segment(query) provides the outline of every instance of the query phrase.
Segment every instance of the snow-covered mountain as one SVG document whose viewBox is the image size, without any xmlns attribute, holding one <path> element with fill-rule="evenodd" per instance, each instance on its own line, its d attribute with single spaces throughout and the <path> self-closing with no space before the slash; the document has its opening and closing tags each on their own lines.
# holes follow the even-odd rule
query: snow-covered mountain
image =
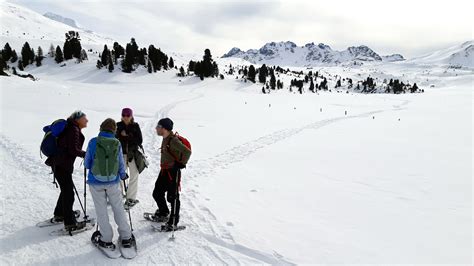
<svg viewBox="0 0 474 266">
<path fill-rule="evenodd" d="M 86 46 L 90 45 L 101 46 L 112 43 L 113 39 L 90 31 L 78 28 L 51 19 L 40 14 L 23 6 L 8 2 L 0 1 L 0 16 L 1 20 L 0 33 L 0 42 L 3 44 L 8 42 L 13 49 L 20 49 L 26 40 L 34 47 L 41 46 L 45 49 L 48 48 L 51 43 L 55 45 L 60 44 L 62 45 L 64 41 L 64 34 L 69 31 L 73 30 L 79 32 L 81 39 L 81 43 Z"/>
<path fill-rule="evenodd" d="M 409 61 L 411 62 L 421 64 L 445 64 L 455 66 L 474 67 L 474 41 L 470 40 L 463 43 L 459 45 L 452 46 L 448 48 L 439 50 L 420 57 L 415 58 Z"/>
<path fill-rule="evenodd" d="M 400 54 L 394 54 L 390 55 L 382 56 L 382 61 L 391 62 L 405 61 L 404 60 L 406 59 Z"/>
<path fill-rule="evenodd" d="M 330 46 L 322 43 L 317 44 L 309 43 L 301 47 L 290 41 L 286 42 L 271 42 L 266 44 L 259 49 L 251 49 L 244 51 L 236 47 L 233 48 L 227 53 L 222 56 L 223 58 L 234 57 L 243 59 L 253 63 L 263 63 L 275 65 L 302 66 L 307 66 L 325 64 L 334 65 L 352 61 L 367 62 L 386 61 L 390 62 L 404 60 L 400 54 L 382 57 L 370 48 L 364 45 L 358 46 L 352 46 L 342 51 L 333 50 Z"/>
<path fill-rule="evenodd" d="M 58 14 L 50 12 L 48 12 L 43 15 L 44 16 L 55 21 L 68 25 L 75 28 L 80 28 L 78 24 L 77 24 L 75 20 L 70 18 L 64 17 Z"/>
</svg>

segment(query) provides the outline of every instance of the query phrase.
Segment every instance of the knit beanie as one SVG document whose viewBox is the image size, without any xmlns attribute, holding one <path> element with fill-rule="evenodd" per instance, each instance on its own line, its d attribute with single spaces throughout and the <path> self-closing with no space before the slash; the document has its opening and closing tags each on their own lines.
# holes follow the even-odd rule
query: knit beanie
<svg viewBox="0 0 474 266">
<path fill-rule="evenodd" d="M 169 118 L 164 118 L 160 120 L 159 121 L 157 125 L 158 128 L 158 126 L 168 130 L 168 131 L 172 131 L 173 127 L 173 121 Z"/>
</svg>

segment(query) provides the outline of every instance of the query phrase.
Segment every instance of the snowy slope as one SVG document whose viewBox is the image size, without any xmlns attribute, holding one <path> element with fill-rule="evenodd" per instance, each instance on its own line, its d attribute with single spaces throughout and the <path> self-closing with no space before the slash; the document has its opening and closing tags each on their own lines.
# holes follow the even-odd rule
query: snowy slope
<svg viewBox="0 0 474 266">
<path fill-rule="evenodd" d="M 2 190 L 1 262 L 5 265 L 29 263 L 34 256 L 36 264 L 100 264 L 115 263 L 104 258 L 89 242 L 90 232 L 73 237 L 55 238 L 48 235 L 49 229 L 38 229 L 33 224 L 50 216 L 58 192 L 50 183 L 48 172 L 38 154 L 42 126 L 79 108 L 88 114 L 91 124 L 84 130 L 87 140 L 96 135 L 101 121 L 107 117 L 118 118 L 121 107 L 132 106 L 143 129 L 145 145 L 152 166 L 140 177 L 139 194 L 140 204 L 133 209 L 132 216 L 140 254 L 132 263 L 201 264 L 386 263 L 470 263 L 471 214 L 470 185 L 470 141 L 471 75 L 447 79 L 429 74 L 440 89 L 422 95 L 364 95 L 327 93 L 298 95 L 277 93 L 269 95 L 258 94 L 261 87 L 233 79 L 200 81 L 196 78 L 186 78 L 181 81 L 171 72 L 148 75 L 144 70 L 130 75 L 94 70 L 92 61 L 61 68 L 49 63 L 29 71 L 40 79 L 35 82 L 15 77 L 1 77 L 2 113 L 0 145 Z M 151 196 L 158 169 L 160 139 L 154 134 L 153 127 L 158 119 L 167 115 L 175 120 L 177 130 L 191 140 L 194 153 L 188 168 L 184 171 L 182 221 L 190 229 L 177 234 L 176 242 L 168 242 L 168 234 L 160 235 L 152 232 L 149 223 L 140 218 L 142 213 L 156 208 Z M 82 196 L 82 173 L 79 160 L 76 165 L 75 181 Z M 427 75 L 413 68 L 413 75 L 425 80 Z M 95 215 L 91 199 L 88 194 L 88 213 Z M 391 66 L 391 72 L 404 72 L 406 67 Z M 22 117 L 26 124 L 7 118 Z M 104 98 L 115 100 L 104 105 Z"/>
<path fill-rule="evenodd" d="M 44 16 L 23 6 L 3 1 L 0 1 L 0 17 L 1 21 L 0 30 L 0 43 L 2 43 L 2 48 L 4 43 L 8 42 L 13 49 L 20 50 L 26 40 L 33 47 L 42 46 L 43 50 L 47 50 L 52 42 L 55 45 L 64 44 L 64 34 L 71 30 L 78 31 L 81 37 L 81 42 L 85 47 L 92 46 L 97 47 L 113 43 L 112 39 L 93 32 L 80 29 L 55 21 Z"/>
<path fill-rule="evenodd" d="M 292 42 L 289 41 L 285 42 L 271 42 L 266 44 L 259 49 L 252 49 L 243 51 L 236 47 L 233 48 L 227 53 L 222 56 L 224 58 L 231 57 L 244 59 L 252 63 L 287 66 L 303 66 L 326 65 L 335 65 L 348 62 L 357 61 L 361 62 L 392 61 L 398 61 L 403 60 L 403 56 L 399 55 L 393 55 L 383 58 L 367 46 L 352 46 L 342 51 L 333 50 L 330 46 L 322 43 L 319 44 L 309 43 L 301 47 Z"/>
<path fill-rule="evenodd" d="M 471 67 L 472 69 L 474 66 L 474 42 L 473 40 L 462 43 L 461 45 L 457 45 L 436 51 L 426 55 L 412 59 L 410 62 L 421 64 L 437 64 L 457 66 Z"/>
</svg>

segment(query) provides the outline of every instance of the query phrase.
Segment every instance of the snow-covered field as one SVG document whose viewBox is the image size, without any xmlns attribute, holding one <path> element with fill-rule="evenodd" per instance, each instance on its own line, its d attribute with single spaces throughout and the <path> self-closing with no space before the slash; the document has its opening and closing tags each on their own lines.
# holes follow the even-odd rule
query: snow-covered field
<svg viewBox="0 0 474 266">
<path fill-rule="evenodd" d="M 472 264 L 473 253 L 472 238 L 472 161 L 472 106 L 473 94 L 472 41 L 404 62 L 376 62 L 359 65 L 313 66 L 312 71 L 316 71 L 328 78 L 329 88 L 334 88 L 336 76 L 360 81 L 370 76 L 380 81 L 393 78 L 417 84 L 426 93 L 404 94 L 365 94 L 342 91 L 295 94 L 287 91 L 292 74 L 278 76 L 285 84 L 285 89 L 262 95 L 261 86 L 226 74 L 224 80 L 190 77 L 178 78 L 175 70 L 150 74 L 143 68 L 131 74 L 122 73 L 117 66 L 113 73 L 95 68 L 98 53 L 106 42 L 110 46 L 112 39 L 95 33 L 80 30 L 84 48 L 94 50 L 85 63 L 77 64 L 71 60 L 62 68 L 47 57 L 41 67 L 28 66 L 24 71 L 37 77 L 36 81 L 15 76 L 0 76 L 0 265 L 25 265 L 196 264 L 212 265 L 263 264 Z M 139 178 L 138 204 L 130 211 L 139 252 L 134 260 L 108 260 L 90 242 L 91 230 L 72 237 L 53 237 L 48 234 L 55 228 L 37 228 L 35 223 L 51 217 L 59 192 L 51 182 L 52 178 L 40 155 L 39 146 L 43 135 L 42 128 L 56 119 L 65 117 L 79 108 L 89 116 L 89 126 L 83 130 L 87 141 L 98 133 L 100 123 L 107 117 L 119 120 L 122 107 L 131 107 L 144 135 L 144 146 L 151 164 Z M 161 117 L 171 117 L 175 122 L 175 129 L 192 142 L 193 153 L 187 169 L 183 170 L 181 223 L 188 229 L 176 233 L 176 239 L 169 242 L 169 235 L 155 232 L 141 214 L 157 209 L 151 195 L 159 169 L 161 139 L 155 135 L 154 126 Z M 26 40 L 35 48 L 40 44 L 46 53 L 50 44 L 62 45 L 64 32 L 71 28 L 18 5 L 0 1 L 1 13 L 0 44 L 8 42 L 18 52 Z M 222 74 L 228 65 L 240 66 L 251 64 L 239 58 L 216 58 Z M 178 67 L 202 55 L 165 51 L 174 58 Z M 73 178 L 83 201 L 84 181 L 79 158 Z M 92 198 L 87 194 L 87 213 L 95 217 Z M 308 72 L 307 67 L 294 67 L 290 70 Z M 77 198 L 74 209 L 81 209 Z"/>
<path fill-rule="evenodd" d="M 71 237 L 50 237 L 48 229 L 38 229 L 34 224 L 50 216 L 59 192 L 51 183 L 51 178 L 39 155 L 42 127 L 57 118 L 65 117 L 75 109 L 82 109 L 90 119 L 89 127 L 84 130 L 87 140 L 96 135 L 101 121 L 108 117 L 119 119 L 120 109 L 126 106 L 133 108 L 144 133 L 145 147 L 152 164 L 139 179 L 139 203 L 131 212 L 140 255 L 133 261 L 118 261 L 122 263 L 225 264 L 360 263 L 470 263 L 472 254 L 472 72 L 457 76 L 434 70 L 429 75 L 429 82 L 436 84 L 436 88 L 428 88 L 424 94 L 383 94 L 369 95 L 348 93 L 292 94 L 285 93 L 259 94 L 260 86 L 233 79 L 200 81 L 194 77 L 176 78 L 174 71 L 149 75 L 143 71 L 128 75 L 95 70 L 93 61 L 82 64 L 69 64 L 65 69 L 46 62 L 45 66 L 27 70 L 40 79 L 36 81 L 14 77 L 1 77 L 1 133 L 0 137 L 2 206 L 0 235 L 2 264 L 98 264 L 111 263 L 89 243 L 90 232 Z M 141 217 L 143 212 L 156 209 L 151 194 L 158 171 L 160 139 L 154 135 L 153 127 L 159 118 L 167 116 L 174 120 L 177 131 L 191 140 L 193 147 L 192 161 L 184 172 L 182 221 L 189 229 L 178 233 L 175 242 L 168 241 L 169 235 L 155 233 Z M 427 78 L 425 71 L 408 65 L 385 66 L 394 74 L 409 73 L 423 81 Z M 82 170 L 75 170 L 75 181 L 81 195 L 83 190 Z M 88 194 L 88 211 L 95 214 Z M 334 73 L 345 69 L 328 68 Z"/>
</svg>

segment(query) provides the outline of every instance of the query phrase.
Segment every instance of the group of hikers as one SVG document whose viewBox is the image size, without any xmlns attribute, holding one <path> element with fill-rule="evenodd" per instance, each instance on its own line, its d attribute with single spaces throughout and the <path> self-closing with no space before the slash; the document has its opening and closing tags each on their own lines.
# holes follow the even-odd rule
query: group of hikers
<svg viewBox="0 0 474 266">
<path fill-rule="evenodd" d="M 117 123 L 113 118 L 107 118 L 101 123 L 99 135 L 90 140 L 85 151 L 83 149 L 85 138 L 81 131 L 88 126 L 88 120 L 86 114 L 81 111 L 74 111 L 64 123 L 64 128 L 56 138 L 57 152 L 46 160 L 46 164 L 50 166 L 60 188 L 60 193 L 51 222 L 58 223 L 64 223 L 64 229 L 69 232 L 83 229 L 88 221 L 77 221 L 73 208 L 75 188 L 72 177 L 76 157 L 84 158 L 84 167 L 88 170 L 87 181 L 95 207 L 97 224 L 100 230 L 99 246 L 106 248 L 115 248 L 113 241 L 113 230 L 110 224 L 107 210 L 108 204 L 112 208 L 115 221 L 118 227 L 119 238 L 123 247 L 131 247 L 133 236 L 126 215 L 126 210 L 138 203 L 137 196 L 139 173 L 145 168 L 142 143 L 143 139 L 139 124 L 135 122 L 132 109 L 124 108 L 121 114 L 121 121 Z M 185 168 L 191 154 L 190 146 L 186 146 L 178 135 L 173 132 L 173 121 L 167 117 L 158 121 L 156 128 L 156 133 L 163 138 L 161 148 L 160 172 L 152 195 L 157 204 L 158 208 L 154 214 L 155 220 L 163 222 L 162 231 L 173 231 L 179 222 L 180 205 L 179 190 L 181 175 L 181 169 Z M 171 212 L 168 207 L 167 200 L 171 206 Z M 128 187 L 125 183 L 128 178 Z"/>
</svg>

